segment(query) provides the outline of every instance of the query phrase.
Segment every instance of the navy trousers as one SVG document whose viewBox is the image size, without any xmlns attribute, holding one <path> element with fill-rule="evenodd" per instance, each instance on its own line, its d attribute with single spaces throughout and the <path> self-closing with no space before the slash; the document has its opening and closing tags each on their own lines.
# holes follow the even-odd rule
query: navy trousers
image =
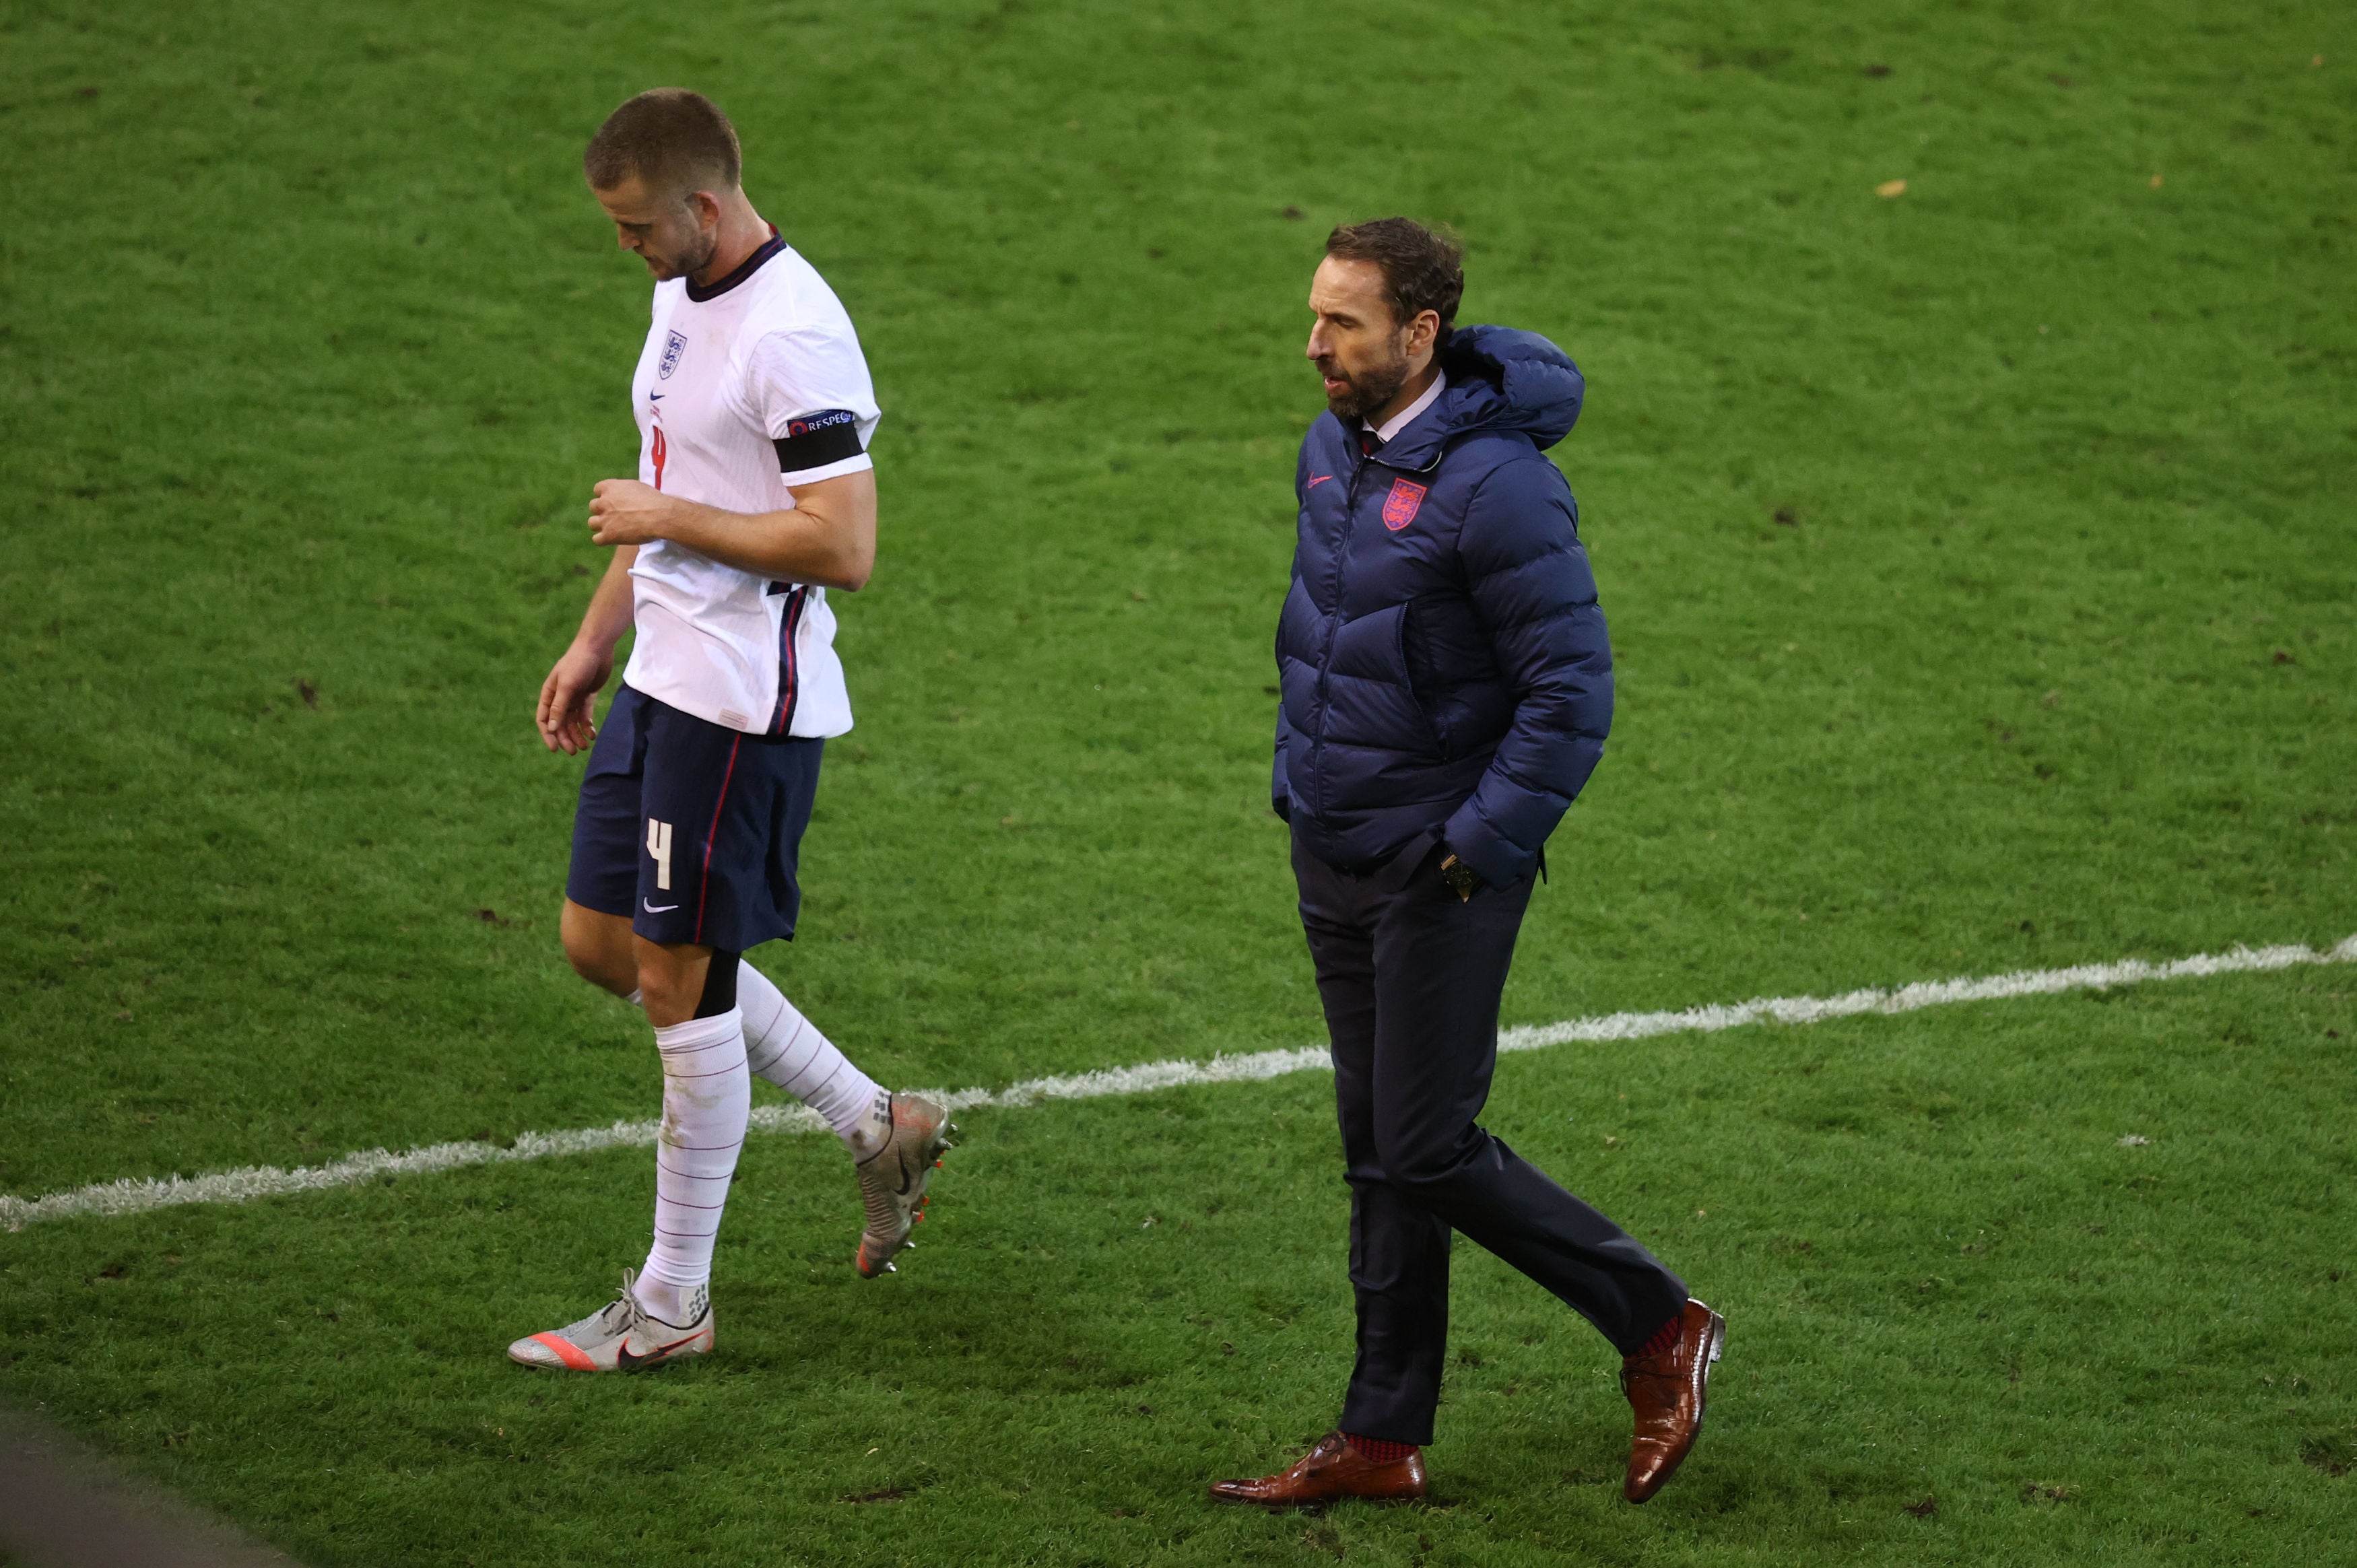
<svg viewBox="0 0 2357 1568">
<path fill-rule="evenodd" d="M 1450 1230 L 1459 1231 L 1517 1268 L 1589 1320 L 1623 1355 L 1636 1351 L 1685 1305 L 1684 1283 L 1609 1219 L 1558 1185 L 1477 1123 L 1493 1077 L 1501 996 L 1533 884 L 1482 888 L 1464 902 L 1439 875 L 1440 850 L 1428 837 L 1363 877 L 1338 873 L 1295 843 L 1293 856 L 1302 918 L 1329 1029 L 1347 1180 L 1351 1193 L 1349 1269 L 1357 1311 L 1357 1359 L 1340 1423 L 1348 1433 L 1420 1445 L 1431 1442 L 1446 1350 Z"/>
</svg>

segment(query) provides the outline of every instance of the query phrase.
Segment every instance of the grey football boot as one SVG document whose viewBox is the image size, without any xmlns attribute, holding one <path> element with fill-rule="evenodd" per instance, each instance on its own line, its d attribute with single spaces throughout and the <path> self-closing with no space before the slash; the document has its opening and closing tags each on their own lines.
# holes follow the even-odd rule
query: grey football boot
<svg viewBox="0 0 2357 1568">
<path fill-rule="evenodd" d="M 873 1278 L 896 1271 L 895 1253 L 913 1246 L 909 1234 L 923 1217 L 930 1181 L 957 1131 L 944 1106 L 917 1094 L 879 1095 L 876 1110 L 853 1137 L 856 1170 L 865 1203 L 866 1223 L 857 1250 L 856 1265 L 863 1277 Z"/>
<path fill-rule="evenodd" d="M 675 1326 L 651 1316 L 639 1302 L 633 1290 L 634 1272 L 626 1270 L 619 1299 L 577 1323 L 515 1341 L 508 1349 L 509 1359 L 528 1367 L 595 1372 L 632 1371 L 711 1351 L 715 1341 L 714 1320 L 707 1292 L 699 1286 L 689 1305 L 692 1322 Z"/>
</svg>

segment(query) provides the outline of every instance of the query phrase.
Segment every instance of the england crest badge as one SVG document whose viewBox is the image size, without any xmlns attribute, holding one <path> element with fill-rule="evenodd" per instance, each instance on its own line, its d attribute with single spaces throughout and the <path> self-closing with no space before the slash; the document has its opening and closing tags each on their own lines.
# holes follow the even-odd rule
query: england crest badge
<svg viewBox="0 0 2357 1568">
<path fill-rule="evenodd" d="M 1394 532 L 1404 530 L 1413 522 L 1428 487 L 1413 483 L 1404 478 L 1397 478 L 1386 499 L 1383 512 L 1383 520 L 1387 529 Z"/>
<path fill-rule="evenodd" d="M 659 379 L 669 379 L 673 374 L 688 342 L 683 334 L 673 330 L 668 333 L 665 348 L 659 367 Z"/>
</svg>

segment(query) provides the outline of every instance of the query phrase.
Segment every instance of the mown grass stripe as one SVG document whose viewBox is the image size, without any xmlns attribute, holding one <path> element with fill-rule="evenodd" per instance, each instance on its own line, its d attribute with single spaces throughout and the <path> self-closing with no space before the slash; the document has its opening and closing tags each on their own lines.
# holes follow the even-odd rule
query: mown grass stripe
<svg viewBox="0 0 2357 1568">
<path fill-rule="evenodd" d="M 1763 1024 L 1802 1026 L 1868 1014 L 1901 1014 L 1932 1007 L 2324 963 L 2357 962 L 2357 934 L 2327 950 L 2295 944 L 2232 950 L 2158 963 L 2140 960 L 1863 989 L 1831 997 L 1771 998 L 1673 1011 L 1625 1013 L 1507 1029 L 1500 1037 L 1501 1051 L 1523 1051 L 1577 1042 L 1625 1041 L 1680 1033 L 1709 1033 Z M 509 1145 L 476 1141 L 440 1144 L 400 1152 L 370 1149 L 312 1167 L 253 1166 L 192 1177 L 124 1178 L 33 1198 L 0 1196 L 0 1224 L 13 1231 L 42 1220 L 128 1215 L 191 1203 L 233 1203 L 355 1185 L 383 1178 L 654 1144 L 657 1121 L 620 1121 L 605 1127 L 521 1134 Z M 1181 1086 L 1258 1081 L 1329 1066 L 1322 1047 L 1215 1057 L 1207 1061 L 1166 1060 L 1080 1074 L 1023 1080 L 996 1092 L 980 1089 L 935 1092 L 954 1109 L 1028 1107 L 1046 1101 L 1126 1096 Z M 755 1107 L 751 1130 L 785 1134 L 827 1131 L 825 1121 L 802 1105 Z"/>
</svg>

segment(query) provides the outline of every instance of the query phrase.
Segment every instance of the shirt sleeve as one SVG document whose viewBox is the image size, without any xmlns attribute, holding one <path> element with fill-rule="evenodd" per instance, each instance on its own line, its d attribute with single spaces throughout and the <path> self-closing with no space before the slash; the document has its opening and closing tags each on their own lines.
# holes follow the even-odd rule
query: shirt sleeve
<svg viewBox="0 0 2357 1568">
<path fill-rule="evenodd" d="M 879 418 L 868 371 L 856 337 L 846 320 L 838 325 L 813 324 L 768 333 L 756 343 L 749 359 L 752 398 L 766 432 L 776 447 L 782 483 L 791 488 L 871 468 L 867 447 Z"/>
</svg>

